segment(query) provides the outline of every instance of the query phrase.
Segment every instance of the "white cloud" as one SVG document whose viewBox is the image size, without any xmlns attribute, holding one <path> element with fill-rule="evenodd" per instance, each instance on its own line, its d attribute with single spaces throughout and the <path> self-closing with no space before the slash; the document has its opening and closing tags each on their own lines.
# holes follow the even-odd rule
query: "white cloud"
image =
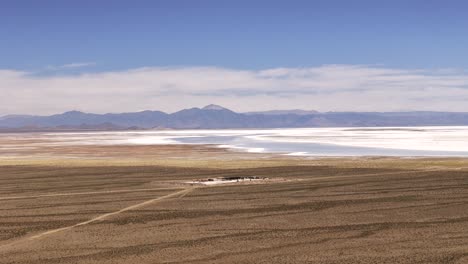
<svg viewBox="0 0 468 264">
<path fill-rule="evenodd" d="M 76 63 L 72 63 L 56 66 L 54 66 L 50 65 L 46 67 L 46 70 L 61 70 L 72 69 L 88 67 L 94 66 L 97 64 L 94 62 L 78 62 Z"/>
<path fill-rule="evenodd" d="M 389 111 L 412 110 L 468 111 L 468 72 L 451 69 L 430 70 L 416 69 L 410 70 L 361 65 L 326 65 L 321 67 L 303 68 L 279 68 L 254 71 L 211 67 L 151 67 L 112 72 L 86 73 L 78 75 L 44 76 L 36 76 L 30 73 L 11 70 L 0 70 L 0 115 L 9 114 L 49 114 L 75 109 L 91 112 L 118 112 L 156 109 L 171 112 L 187 107 L 200 106 L 211 103 L 220 104 L 238 111 L 298 108 L 325 111 Z M 66 67 L 84 67 L 86 63 L 73 63 Z"/>
<path fill-rule="evenodd" d="M 80 63 L 74 63 L 66 64 L 58 67 L 63 68 L 76 68 L 87 67 L 96 65 L 96 63 L 92 62 L 84 62 Z"/>
</svg>

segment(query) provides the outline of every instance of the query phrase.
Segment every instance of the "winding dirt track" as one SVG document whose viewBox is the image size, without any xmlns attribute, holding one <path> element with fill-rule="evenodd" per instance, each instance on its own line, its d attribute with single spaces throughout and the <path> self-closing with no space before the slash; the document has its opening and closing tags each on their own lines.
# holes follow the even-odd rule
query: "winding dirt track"
<svg viewBox="0 0 468 264">
<path fill-rule="evenodd" d="M 156 198 L 140 203 L 127 207 L 117 211 L 104 214 L 83 222 L 78 223 L 73 225 L 55 229 L 44 232 L 28 237 L 21 239 L 5 245 L 0 245 L 0 250 L 5 249 L 11 246 L 19 244 L 22 242 L 35 240 L 50 235 L 60 232 L 66 231 L 77 227 L 86 225 L 90 224 L 94 222 L 101 221 L 108 218 L 130 210 L 134 210 L 144 206 L 175 197 L 179 196 L 183 197 L 194 190 L 197 187 L 191 187 L 160 197 Z M 89 192 L 85 194 L 91 194 L 102 193 L 104 192 Z M 121 191 L 116 191 L 112 192 L 108 191 L 103 193 L 110 193 L 123 192 Z M 40 196 L 34 196 L 37 197 L 49 197 L 52 195 Z M 153 190 L 151 189 L 140 189 L 143 190 Z M 62 196 L 67 194 L 61 194 Z M 60 196 L 59 194 L 55 196 Z"/>
</svg>

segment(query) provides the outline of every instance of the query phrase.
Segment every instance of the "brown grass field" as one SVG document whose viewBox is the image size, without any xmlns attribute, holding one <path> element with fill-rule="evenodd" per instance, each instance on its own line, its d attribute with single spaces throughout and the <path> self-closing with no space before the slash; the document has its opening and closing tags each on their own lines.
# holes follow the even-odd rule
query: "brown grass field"
<svg viewBox="0 0 468 264">
<path fill-rule="evenodd" d="M 0 154 L 0 263 L 228 263 L 468 263 L 468 159 L 338 158 L 308 159 L 234 152 L 202 146 L 174 146 L 50 146 L 31 149 L 4 148 Z M 252 176 L 269 177 L 267 181 L 211 186 L 190 185 L 185 182 L 197 179 L 226 176 Z M 9 145 L 11 140 L 0 141 L 4 147 Z"/>
</svg>

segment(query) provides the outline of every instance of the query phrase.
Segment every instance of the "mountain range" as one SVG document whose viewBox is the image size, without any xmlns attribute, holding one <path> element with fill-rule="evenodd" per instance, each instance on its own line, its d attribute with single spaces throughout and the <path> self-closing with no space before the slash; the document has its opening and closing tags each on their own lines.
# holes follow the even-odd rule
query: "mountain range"
<svg viewBox="0 0 468 264">
<path fill-rule="evenodd" d="M 46 116 L 24 115 L 11 115 L 0 117 L 0 131 L 10 131 L 65 130 L 111 130 L 134 129 L 212 129 L 235 128 L 283 128 L 306 127 L 367 127 L 400 126 L 439 126 L 444 125 L 457 126 L 468 125 L 468 113 L 462 112 L 359 112 L 323 112 L 300 110 L 278 110 L 259 112 L 238 113 L 214 104 L 199 108 L 186 109 L 170 114 L 160 111 L 148 111 L 125 113 L 94 114 L 77 111 L 71 111 L 60 114 Z"/>
</svg>

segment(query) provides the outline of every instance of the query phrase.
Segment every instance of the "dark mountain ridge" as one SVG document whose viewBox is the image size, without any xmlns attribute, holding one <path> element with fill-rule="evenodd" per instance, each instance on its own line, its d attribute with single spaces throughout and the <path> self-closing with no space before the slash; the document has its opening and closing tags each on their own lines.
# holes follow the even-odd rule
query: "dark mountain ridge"
<svg viewBox="0 0 468 264">
<path fill-rule="evenodd" d="M 160 111 L 149 111 L 122 113 L 95 114 L 76 111 L 71 111 L 60 114 L 45 116 L 21 115 L 11 115 L 0 117 L 0 128 L 4 130 L 21 129 L 25 130 L 56 129 L 84 130 L 101 129 L 109 130 L 122 129 L 146 129 L 159 128 L 184 129 L 260 128 L 331 127 L 356 127 L 360 126 L 367 127 L 392 126 L 440 126 L 444 125 L 459 126 L 468 125 L 468 113 L 460 112 L 429 112 L 425 111 L 405 112 L 330 112 L 322 113 L 314 111 L 292 110 L 285 110 L 248 113 L 238 113 L 217 105 L 209 105 L 202 108 L 194 108 L 186 109 L 170 114 Z"/>
</svg>

